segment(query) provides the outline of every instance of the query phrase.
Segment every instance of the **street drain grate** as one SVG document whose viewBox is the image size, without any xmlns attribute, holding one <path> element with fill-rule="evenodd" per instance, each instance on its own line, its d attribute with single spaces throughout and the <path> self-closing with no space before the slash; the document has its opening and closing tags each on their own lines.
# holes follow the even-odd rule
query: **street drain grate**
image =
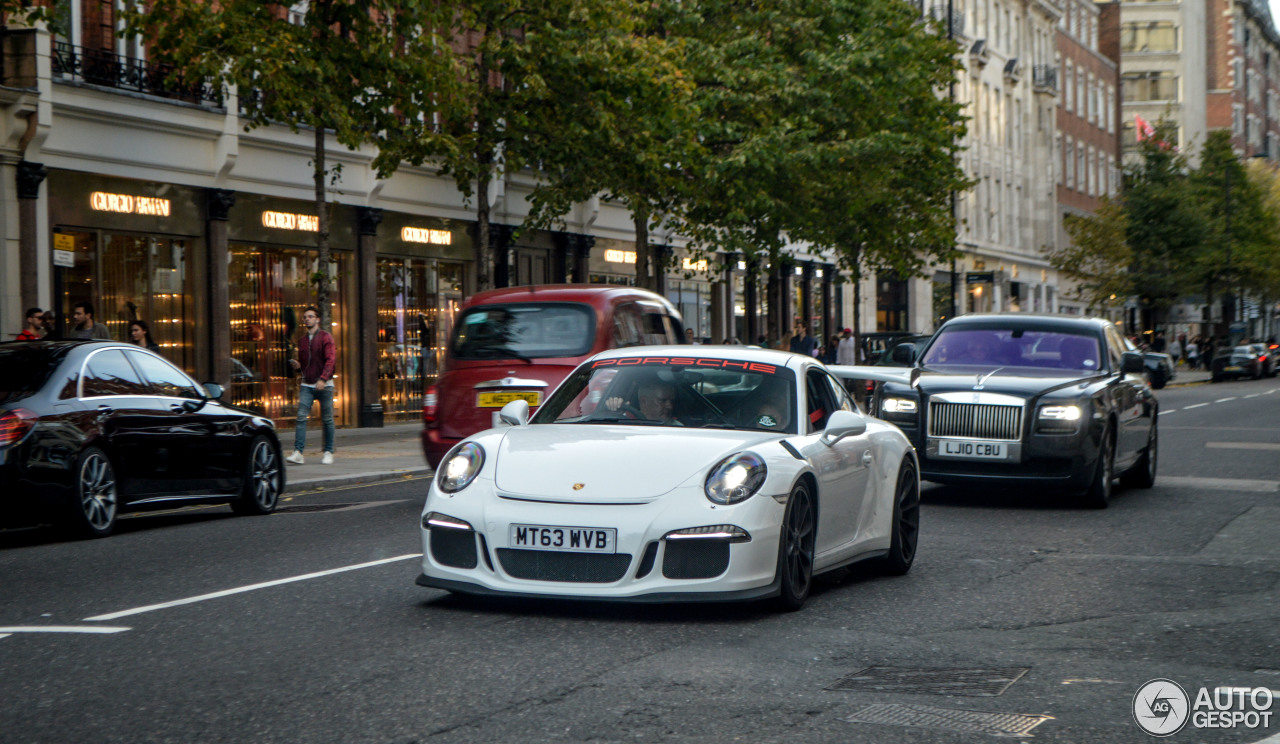
<svg viewBox="0 0 1280 744">
<path fill-rule="evenodd" d="M 275 513 L 310 513 L 332 511 L 359 505 L 352 503 L 342 503 L 338 504 L 324 504 L 302 505 L 279 507 Z"/>
<path fill-rule="evenodd" d="M 862 723 L 943 729 L 968 733 L 977 733 L 1009 737 L 1032 738 L 1031 730 L 1046 720 L 1051 720 L 1053 716 L 983 712 L 901 704 L 874 704 L 865 707 L 843 720 L 853 723 Z"/>
<path fill-rule="evenodd" d="M 998 696 L 1030 669 L 1017 667 L 1009 668 L 964 669 L 956 668 L 904 668 L 880 666 L 874 666 L 862 669 L 835 682 L 825 689 L 832 690 L 851 691 L 979 696 Z"/>
</svg>

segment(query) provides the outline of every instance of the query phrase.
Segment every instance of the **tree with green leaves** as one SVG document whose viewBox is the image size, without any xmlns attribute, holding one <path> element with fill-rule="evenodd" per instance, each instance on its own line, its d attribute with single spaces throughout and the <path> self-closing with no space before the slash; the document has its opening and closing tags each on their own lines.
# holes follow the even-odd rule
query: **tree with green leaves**
<svg viewBox="0 0 1280 744">
<path fill-rule="evenodd" d="M 1047 256 L 1051 265 L 1071 280 L 1073 295 L 1086 303 L 1090 310 L 1123 304 L 1135 290 L 1134 276 L 1130 270 L 1134 263 L 1133 254 L 1126 240 L 1127 220 L 1123 202 L 1103 196 L 1101 207 L 1091 216 L 1069 215 L 1064 219 L 1064 227 L 1070 239 L 1065 246 L 1051 250 Z"/>
<path fill-rule="evenodd" d="M 1189 185 L 1204 222 L 1203 244 L 1187 265 L 1188 272 L 1200 283 L 1210 303 L 1215 292 L 1236 300 L 1224 303 L 1223 323 L 1228 326 L 1236 317 L 1236 307 L 1241 296 L 1251 291 L 1262 292 L 1273 269 L 1275 238 L 1275 223 L 1269 220 L 1264 204 L 1265 195 L 1255 179 L 1250 178 L 1244 164 L 1234 151 L 1231 134 L 1226 130 L 1216 130 L 1209 133 L 1201 150 L 1200 167 L 1189 177 Z"/>
<path fill-rule="evenodd" d="M 504 174 L 532 166 L 543 172 L 565 174 L 598 139 L 589 129 L 609 118 L 623 117 L 650 102 L 646 97 L 627 104 L 622 97 L 633 91 L 648 96 L 637 79 L 674 74 L 649 65 L 662 56 L 660 46 L 635 33 L 646 3 L 635 0 L 440 0 L 438 6 L 450 19 L 451 44 L 429 44 L 420 39 L 407 39 L 412 55 L 437 55 L 454 71 L 453 84 L 431 87 L 406 79 L 404 89 L 425 91 L 396 101 L 397 110 L 405 114 L 399 127 L 387 128 L 379 138 L 378 169 L 385 178 L 403 162 L 433 165 L 452 178 L 465 197 L 475 200 L 477 221 L 476 278 L 479 289 L 491 287 L 494 267 L 490 239 L 491 185 Z M 562 204 L 565 197 L 541 192 L 546 204 Z M 533 225 L 551 216 L 546 208 L 535 209 Z M 653 138 L 637 136 L 634 141 L 647 142 Z"/>
<path fill-rule="evenodd" d="M 448 71 L 435 56 L 405 54 L 405 39 L 412 36 L 419 45 L 441 41 L 431 33 L 439 26 L 438 6 L 430 0 L 310 0 L 300 5 L 249 0 L 152 0 L 143 6 L 130 6 L 123 14 L 130 33 L 142 35 L 155 60 L 174 67 L 174 75 L 187 79 L 210 79 L 218 85 L 235 85 L 246 130 L 278 123 L 296 132 L 305 128 L 314 131 L 314 152 L 311 164 L 318 224 L 316 234 L 318 270 L 312 278 L 316 288 L 316 301 L 326 328 L 330 317 L 330 223 L 326 181 L 340 177 L 340 170 L 327 166 L 326 137 L 330 134 L 341 144 L 353 150 L 370 140 L 370 132 L 393 124 L 396 116 L 389 92 L 396 90 L 401 78 L 448 83 Z"/>
<path fill-rule="evenodd" d="M 1081 296 L 1092 304 L 1105 305 L 1124 301 L 1135 295 L 1160 318 L 1178 298 L 1204 288 L 1194 268 L 1209 239 L 1203 199 L 1197 197 L 1186 156 L 1168 143 L 1174 142 L 1176 131 L 1172 124 L 1161 119 L 1154 128 L 1154 132 L 1138 143 L 1138 156 L 1124 167 L 1124 189 L 1116 200 L 1104 200 L 1103 206 L 1094 216 L 1069 218 L 1065 226 L 1074 244 L 1050 252 L 1050 264 L 1076 280 Z"/>
<path fill-rule="evenodd" d="M 699 140 L 707 151 L 690 176 L 690 193 L 696 196 L 678 217 L 683 230 L 705 246 L 728 248 L 774 266 L 783 261 L 783 247 L 792 242 L 835 251 L 841 265 L 859 276 L 863 266 L 890 268 L 906 275 L 953 253 L 955 229 L 949 194 L 968 186 L 955 157 L 965 130 L 961 107 L 940 94 L 959 70 L 958 47 L 933 23 L 924 23 L 914 5 L 896 0 L 773 0 L 750 4 L 708 0 L 690 5 L 701 11 L 686 32 L 699 112 Z"/>
</svg>

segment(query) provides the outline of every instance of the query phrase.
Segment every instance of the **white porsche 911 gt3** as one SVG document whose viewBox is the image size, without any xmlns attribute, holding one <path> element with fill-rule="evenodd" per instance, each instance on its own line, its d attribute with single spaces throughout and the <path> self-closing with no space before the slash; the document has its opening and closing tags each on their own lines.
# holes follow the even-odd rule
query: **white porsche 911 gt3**
<svg viewBox="0 0 1280 744">
<path fill-rule="evenodd" d="M 462 593 L 650 602 L 740 600 L 773 597 L 783 609 L 798 609 L 806 600 L 815 574 L 871 558 L 891 574 L 906 574 L 918 548 L 919 473 L 914 448 L 898 428 L 860 413 L 840 382 L 812 357 L 744 347 L 679 346 L 620 349 L 595 355 L 573 372 L 531 417 L 525 400 L 512 401 L 499 414 L 505 425 L 468 437 L 444 457 L 430 486 L 422 516 L 423 564 L 418 584 Z"/>
</svg>

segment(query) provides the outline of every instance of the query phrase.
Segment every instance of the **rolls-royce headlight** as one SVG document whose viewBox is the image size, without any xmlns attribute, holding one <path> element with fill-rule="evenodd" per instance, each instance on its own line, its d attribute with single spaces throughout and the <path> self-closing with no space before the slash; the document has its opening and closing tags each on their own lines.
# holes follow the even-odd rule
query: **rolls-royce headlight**
<svg viewBox="0 0 1280 744">
<path fill-rule="evenodd" d="M 915 414 L 918 409 L 917 401 L 912 399 L 888 397 L 884 399 L 881 404 L 881 409 L 884 413 L 893 414 Z"/>
<path fill-rule="evenodd" d="M 745 452 L 733 455 L 723 460 L 710 471 L 705 483 L 705 493 L 708 499 L 715 503 L 725 505 L 738 503 L 747 499 L 759 490 L 766 480 L 767 468 L 763 459 L 753 453 Z"/>
<path fill-rule="evenodd" d="M 1070 421 L 1072 422 L 1080 420 L 1082 413 L 1080 407 L 1073 405 L 1067 406 L 1046 406 L 1040 409 L 1040 418 L 1049 420 Z"/>
<path fill-rule="evenodd" d="M 466 442 L 454 448 L 442 461 L 437 474 L 437 486 L 443 493 L 455 493 L 467 487 L 475 478 L 483 466 L 485 456 L 484 449 L 474 442 Z"/>
</svg>

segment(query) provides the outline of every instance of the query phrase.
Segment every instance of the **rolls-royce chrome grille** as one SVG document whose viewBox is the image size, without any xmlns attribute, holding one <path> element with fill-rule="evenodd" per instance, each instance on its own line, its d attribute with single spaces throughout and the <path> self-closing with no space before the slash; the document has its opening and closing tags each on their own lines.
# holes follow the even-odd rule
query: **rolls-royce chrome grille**
<svg viewBox="0 0 1280 744">
<path fill-rule="evenodd" d="M 973 439 L 1007 440 L 1014 441 L 1021 439 L 1022 406 L 961 403 L 930 401 L 928 435 L 938 437 L 959 437 Z"/>
</svg>

